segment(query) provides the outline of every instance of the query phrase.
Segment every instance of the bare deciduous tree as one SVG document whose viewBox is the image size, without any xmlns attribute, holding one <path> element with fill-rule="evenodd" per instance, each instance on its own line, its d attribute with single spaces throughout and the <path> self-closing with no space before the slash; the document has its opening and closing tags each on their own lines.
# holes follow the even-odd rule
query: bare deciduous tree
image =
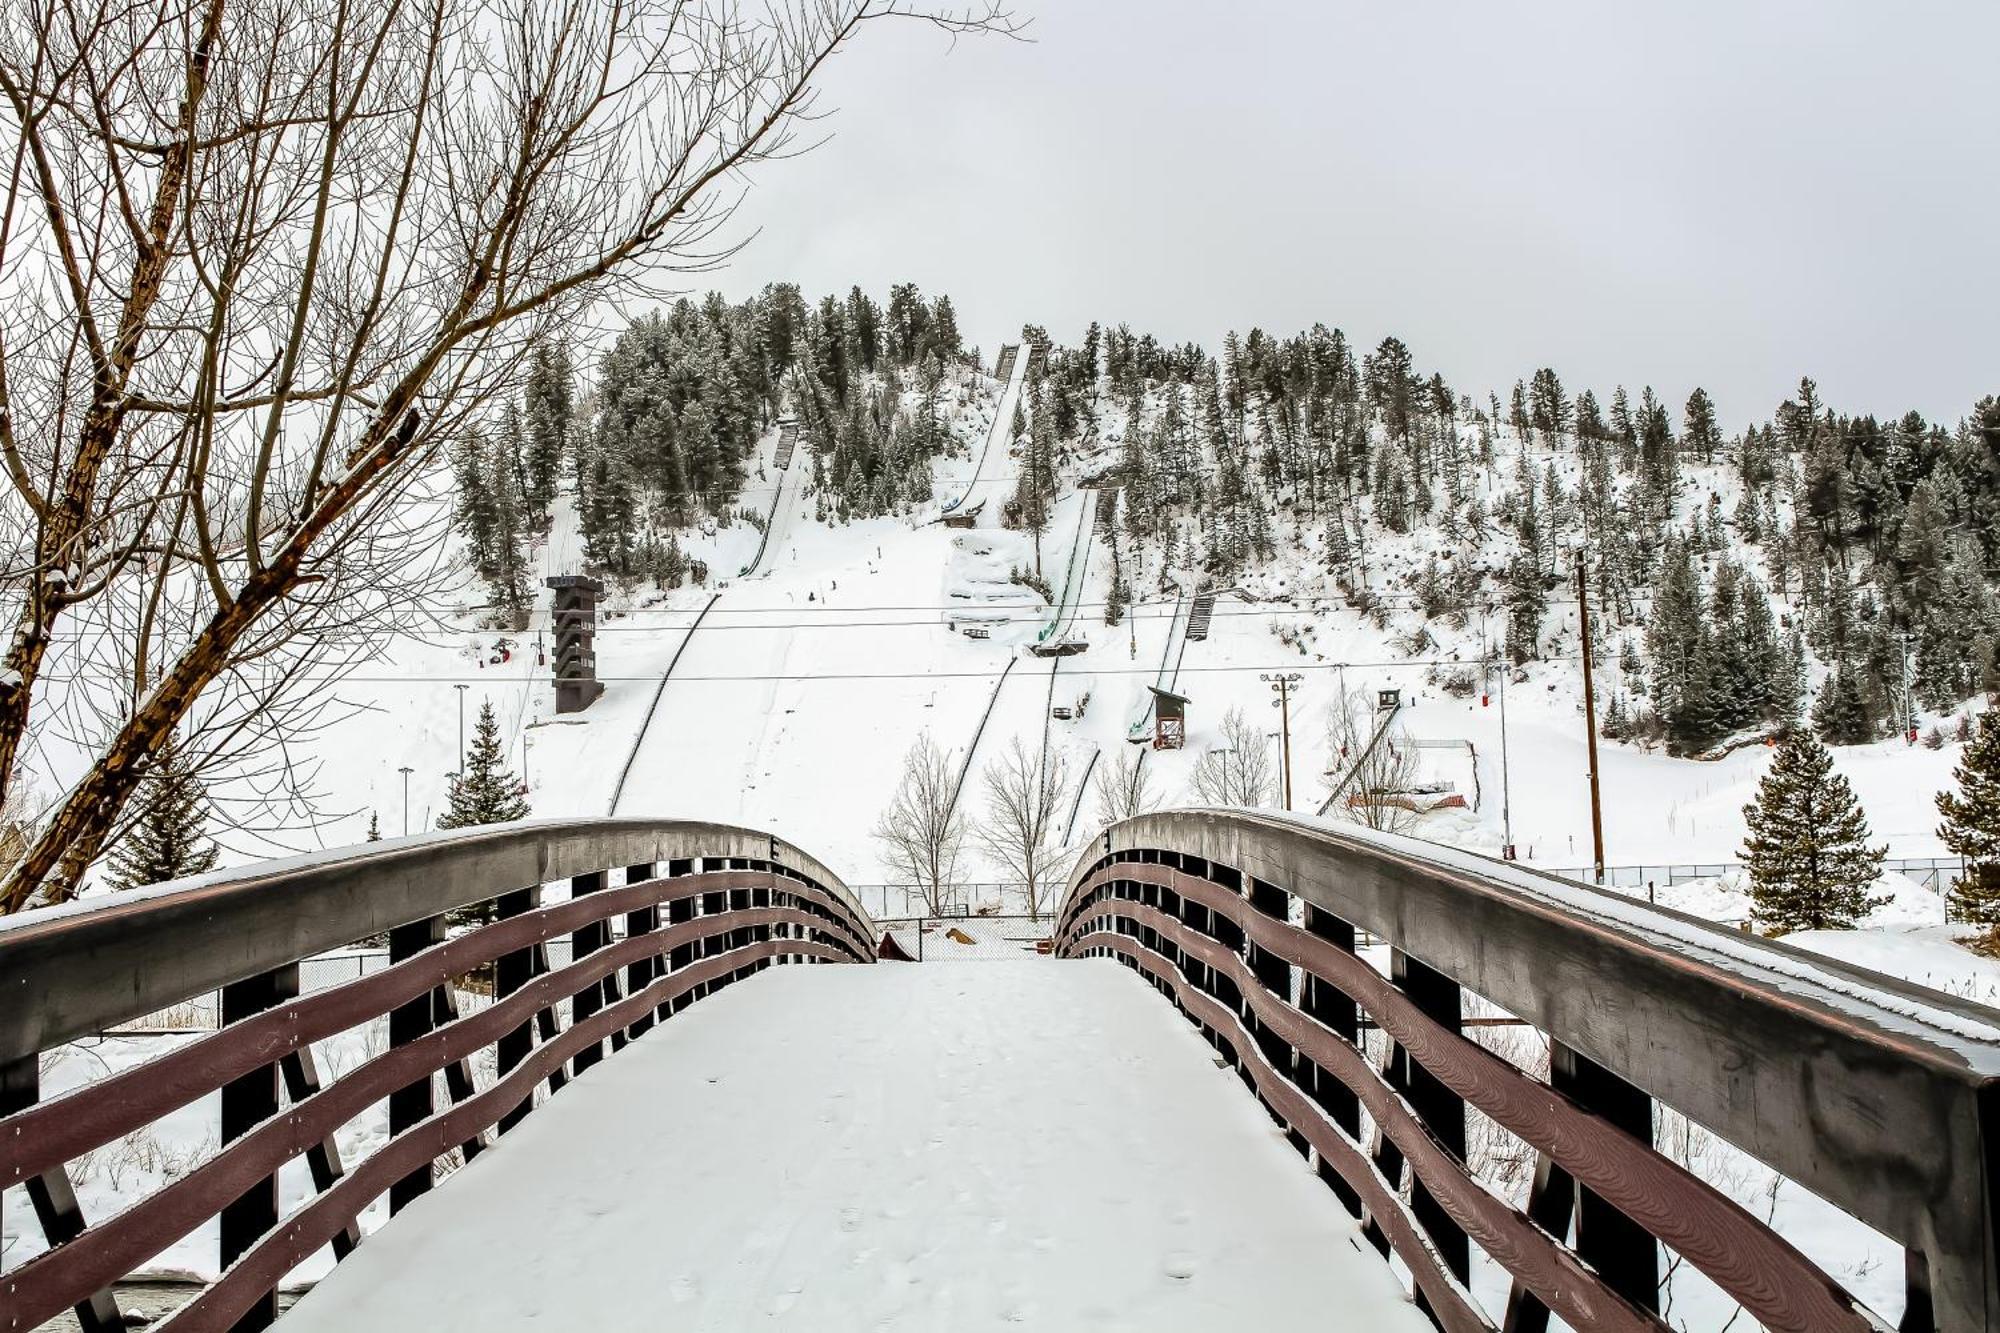
<svg viewBox="0 0 2000 1333">
<path fill-rule="evenodd" d="M 931 12 L 908 0 L 389 0 L 373 5 L 296 6 L 280 0 L 177 0 L 137 7 L 104 0 L 19 0 L 0 9 L 0 119 L 9 147 L 0 209 L 0 613 L 14 622 L 0 661 L 0 801 L 12 787 L 34 728 L 69 725 L 90 766 L 53 807 L 0 889 L 0 911 L 70 894 L 114 831 L 149 760 L 178 728 L 190 764 L 210 764 L 233 749 L 263 755 L 329 699 L 330 686 L 427 600 L 423 569 L 445 513 L 432 493 L 442 448 L 512 387 L 536 338 L 575 327 L 595 301 L 652 295 L 731 253 L 722 236 L 746 171 L 789 150 L 816 115 L 814 84 L 825 62 L 870 19 L 919 16 L 954 32 L 1013 29 L 1005 11 Z M 265 784 L 276 810 L 301 799 L 287 764 Z"/>
<path fill-rule="evenodd" d="M 1106 826 L 1157 808 L 1159 801 L 1152 786 L 1152 772 L 1143 764 L 1146 752 L 1143 747 L 1128 745 L 1119 750 L 1110 764 L 1099 767 L 1094 783 L 1097 816 L 1100 823 Z"/>
<path fill-rule="evenodd" d="M 873 835 L 885 845 L 887 864 L 920 886 L 927 913 L 941 915 L 955 898 L 957 866 L 966 831 L 964 812 L 956 804 L 956 774 L 927 731 L 920 735 L 905 757 L 903 775 L 891 803 L 879 820 Z"/>
<path fill-rule="evenodd" d="M 1043 893 L 1061 849 L 1061 811 L 1071 786 L 1067 759 L 1062 751 L 1047 747 L 1038 754 L 1028 751 L 1017 735 L 1002 756 L 984 769 L 982 778 L 986 799 L 986 819 L 974 833 L 981 845 L 1025 885 L 1030 918 L 1040 919 Z"/>
<path fill-rule="evenodd" d="M 1240 708 L 1232 707 L 1225 715 L 1220 726 L 1222 744 L 1200 755 L 1189 778 L 1196 803 L 1220 806 L 1259 806 L 1268 804 L 1275 785 L 1275 771 L 1270 742 L 1248 719 Z"/>
<path fill-rule="evenodd" d="M 1401 832 L 1416 822 L 1416 811 L 1389 798 L 1407 792 L 1416 781 L 1419 768 L 1417 752 L 1405 734 L 1393 729 L 1383 730 L 1384 719 L 1367 690 L 1351 689 L 1328 705 L 1326 727 L 1333 775 L 1326 780 L 1334 811 L 1376 830 Z"/>
</svg>

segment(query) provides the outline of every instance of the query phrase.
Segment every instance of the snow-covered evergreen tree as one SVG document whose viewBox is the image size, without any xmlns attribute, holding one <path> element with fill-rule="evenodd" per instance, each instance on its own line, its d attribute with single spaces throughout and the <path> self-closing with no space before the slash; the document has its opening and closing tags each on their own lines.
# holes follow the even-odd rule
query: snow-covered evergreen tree
<svg viewBox="0 0 2000 1333">
<path fill-rule="evenodd" d="M 1957 791 L 1938 793 L 1936 803 L 1942 819 L 1937 834 L 1951 852 L 1965 858 L 1965 871 L 1950 889 L 1949 902 L 1954 918 L 1986 928 L 1990 937 L 2000 930 L 2000 711 L 1989 710 L 1981 716 L 1976 735 L 1966 744 L 1954 774 Z"/>
<path fill-rule="evenodd" d="M 170 740 L 159 752 L 141 785 L 136 821 L 109 858 L 110 882 L 115 889 L 125 890 L 206 872 L 216 866 L 220 851 L 206 833 L 210 813 L 201 781 L 187 766 L 177 743 Z"/>
<path fill-rule="evenodd" d="M 450 785 L 448 810 L 435 821 L 439 829 L 455 829 L 527 818 L 531 810 L 520 783 L 507 766 L 502 748 L 496 715 L 490 701 L 482 703 L 471 746 L 466 757 L 464 771 L 454 777 Z"/>
<path fill-rule="evenodd" d="M 1772 935 L 1807 929 L 1850 928 L 1882 900 L 1870 898 L 1867 891 L 1879 875 L 1885 849 L 1868 847 L 1868 822 L 1845 777 L 1834 769 L 1830 751 L 1805 729 L 1789 732 L 1780 742 L 1754 802 L 1744 807 L 1748 833 L 1742 852 L 1751 880 L 1753 911 L 1759 928 Z"/>
</svg>

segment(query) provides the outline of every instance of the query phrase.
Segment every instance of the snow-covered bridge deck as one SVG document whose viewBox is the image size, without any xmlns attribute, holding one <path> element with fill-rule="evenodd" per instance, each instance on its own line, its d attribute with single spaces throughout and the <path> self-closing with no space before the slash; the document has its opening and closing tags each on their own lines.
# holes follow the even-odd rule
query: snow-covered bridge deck
<svg viewBox="0 0 2000 1333">
<path fill-rule="evenodd" d="M 1112 962 L 1041 960 L 961 968 L 898 966 L 778 968 L 696 1005 L 589 1072 L 332 1271 L 284 1320 L 287 1330 L 488 1330 L 513 1327 L 707 1329 L 1242 1328 L 1429 1329 L 1344 1209 L 1200 1036 L 1163 999 Z"/>
</svg>

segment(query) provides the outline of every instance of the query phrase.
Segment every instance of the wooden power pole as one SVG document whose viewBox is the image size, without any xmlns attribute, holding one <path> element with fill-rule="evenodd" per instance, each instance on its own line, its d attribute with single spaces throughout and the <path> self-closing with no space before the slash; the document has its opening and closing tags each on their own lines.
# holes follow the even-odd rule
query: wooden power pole
<svg viewBox="0 0 2000 1333">
<path fill-rule="evenodd" d="M 1584 695 L 1593 850 L 1594 882 L 1600 887 L 1604 882 L 1605 858 L 1594 699 L 1593 668 L 1584 552 L 1580 547 L 1576 553 L 1576 584 L 1578 600 Z"/>
<path fill-rule="evenodd" d="M 1290 811 L 1292 807 L 1292 785 L 1289 740 L 1289 696 L 1295 686 L 1304 679 L 1301 672 L 1262 674 L 1259 678 L 1270 684 L 1278 697 L 1271 702 L 1281 709 L 1282 798 L 1284 810 Z"/>
</svg>

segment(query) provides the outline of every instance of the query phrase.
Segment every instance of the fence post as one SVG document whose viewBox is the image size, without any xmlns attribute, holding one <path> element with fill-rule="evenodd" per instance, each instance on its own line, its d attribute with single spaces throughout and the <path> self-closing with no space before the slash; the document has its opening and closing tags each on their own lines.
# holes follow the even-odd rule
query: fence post
<svg viewBox="0 0 2000 1333">
<path fill-rule="evenodd" d="M 434 1113 L 432 1077 L 427 1073 L 418 1080 L 392 1091 L 389 1098 L 389 1129 L 392 1137 L 423 1122 Z M 433 991 L 428 989 L 420 995 L 392 1009 L 389 1016 L 389 1046 L 396 1048 L 422 1040 L 433 1031 L 435 1012 Z M 399 963 L 443 941 L 446 925 L 443 916 L 434 916 L 391 929 L 389 939 L 390 963 Z M 433 1186 L 435 1159 L 391 1183 L 390 1206 L 392 1216 Z"/>
</svg>

